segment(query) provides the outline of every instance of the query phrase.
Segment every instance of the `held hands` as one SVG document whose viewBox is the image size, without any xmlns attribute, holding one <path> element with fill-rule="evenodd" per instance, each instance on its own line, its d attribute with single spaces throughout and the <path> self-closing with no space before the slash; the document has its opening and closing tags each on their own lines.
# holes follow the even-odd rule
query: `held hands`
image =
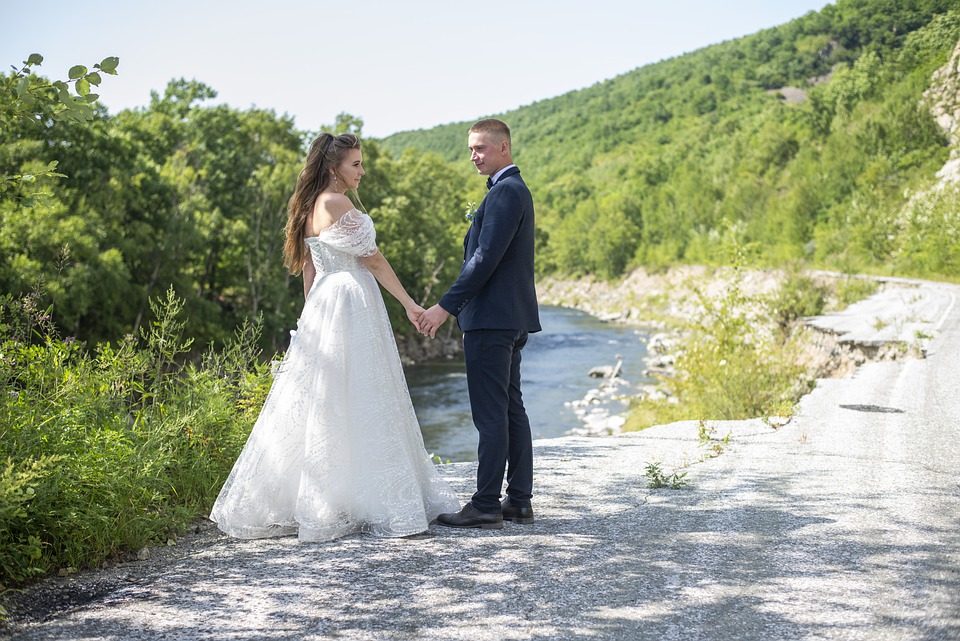
<svg viewBox="0 0 960 641">
<path fill-rule="evenodd" d="M 420 324 L 420 319 L 425 310 L 422 306 L 415 304 L 405 309 L 408 320 L 417 328 L 418 332 L 422 332 Z"/>
<path fill-rule="evenodd" d="M 449 318 L 450 314 L 437 303 L 429 309 L 423 312 L 416 323 L 421 334 L 434 338 L 437 331 L 444 322 Z"/>
<path fill-rule="evenodd" d="M 420 334 L 434 338 L 438 329 L 449 318 L 450 314 L 437 304 L 432 307 L 428 310 L 424 310 L 422 306 L 414 304 L 405 309 L 408 319 L 417 329 Z"/>
</svg>

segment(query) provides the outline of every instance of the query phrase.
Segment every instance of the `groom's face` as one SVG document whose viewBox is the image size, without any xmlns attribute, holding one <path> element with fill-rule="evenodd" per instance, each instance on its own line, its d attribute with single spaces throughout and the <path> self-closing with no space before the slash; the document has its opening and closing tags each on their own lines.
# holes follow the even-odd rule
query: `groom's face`
<svg viewBox="0 0 960 641">
<path fill-rule="evenodd" d="M 485 133 L 471 132 L 468 136 L 468 148 L 471 154 L 470 158 L 480 174 L 489 176 L 493 175 L 508 164 L 509 154 L 509 144 L 505 141 L 499 141 Z"/>
</svg>

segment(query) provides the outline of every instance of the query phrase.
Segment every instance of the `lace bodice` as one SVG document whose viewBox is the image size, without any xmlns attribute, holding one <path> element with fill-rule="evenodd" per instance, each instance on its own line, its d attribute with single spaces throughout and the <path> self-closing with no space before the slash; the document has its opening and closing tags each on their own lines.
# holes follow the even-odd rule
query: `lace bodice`
<svg viewBox="0 0 960 641">
<path fill-rule="evenodd" d="M 361 258 L 373 255 L 377 252 L 375 229 L 371 217 L 355 208 L 345 214 L 331 226 L 325 229 L 317 237 L 308 237 L 304 239 L 309 251 L 318 276 L 330 273 L 344 271 L 354 271 L 362 269 Z"/>
</svg>

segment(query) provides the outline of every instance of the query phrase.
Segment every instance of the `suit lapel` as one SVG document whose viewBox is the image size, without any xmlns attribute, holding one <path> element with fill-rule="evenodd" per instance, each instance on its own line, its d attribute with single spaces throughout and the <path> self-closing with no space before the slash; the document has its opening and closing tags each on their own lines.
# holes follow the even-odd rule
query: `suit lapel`
<svg viewBox="0 0 960 641">
<path fill-rule="evenodd" d="M 463 243 L 464 251 L 464 260 L 466 260 L 468 247 L 471 234 L 475 233 L 479 234 L 479 228 L 478 221 L 482 224 L 482 216 L 486 199 L 486 194 L 478 209 L 477 218 L 472 222 L 465 235 Z M 513 166 L 507 170 L 501 175 L 496 184 L 511 176 L 517 175 L 521 172 L 517 166 Z"/>
</svg>

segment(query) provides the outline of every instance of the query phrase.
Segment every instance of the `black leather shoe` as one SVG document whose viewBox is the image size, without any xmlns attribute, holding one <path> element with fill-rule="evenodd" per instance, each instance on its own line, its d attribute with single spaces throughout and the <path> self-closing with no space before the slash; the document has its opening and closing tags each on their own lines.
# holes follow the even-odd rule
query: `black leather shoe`
<svg viewBox="0 0 960 641">
<path fill-rule="evenodd" d="M 481 512 L 474 507 L 471 503 L 467 503 L 458 513 L 444 513 L 439 515 L 437 519 L 438 524 L 449 527 L 462 528 L 503 529 L 503 516 L 500 514 L 490 514 Z"/>
<path fill-rule="evenodd" d="M 501 502 L 502 514 L 502 518 L 520 524 L 532 524 L 534 521 L 534 515 L 532 507 L 516 507 L 512 505 L 509 496 Z"/>
</svg>

